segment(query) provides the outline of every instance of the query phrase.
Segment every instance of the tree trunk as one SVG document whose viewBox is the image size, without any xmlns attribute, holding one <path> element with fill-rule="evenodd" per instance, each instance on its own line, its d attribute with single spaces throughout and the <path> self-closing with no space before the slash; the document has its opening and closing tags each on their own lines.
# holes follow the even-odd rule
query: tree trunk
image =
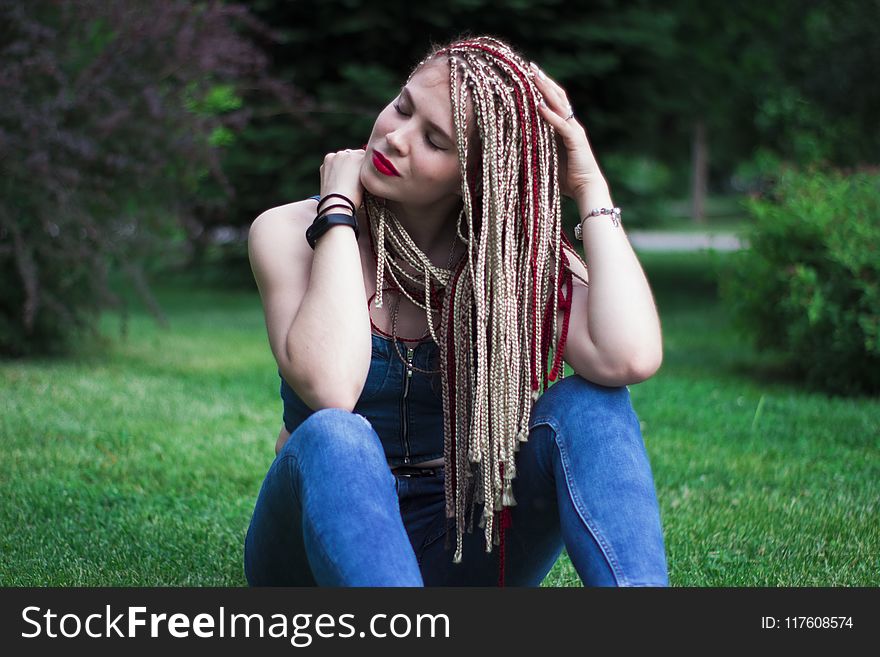
<svg viewBox="0 0 880 657">
<path fill-rule="evenodd" d="M 705 213 L 705 203 L 708 185 L 708 150 L 705 123 L 702 119 L 698 119 L 694 125 L 692 139 L 692 183 L 691 214 L 694 224 L 702 225 L 706 224 Z"/>
</svg>

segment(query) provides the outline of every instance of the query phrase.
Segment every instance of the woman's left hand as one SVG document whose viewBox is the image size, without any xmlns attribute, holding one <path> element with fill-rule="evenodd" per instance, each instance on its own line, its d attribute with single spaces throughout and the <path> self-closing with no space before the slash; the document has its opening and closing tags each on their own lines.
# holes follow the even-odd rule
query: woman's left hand
<svg viewBox="0 0 880 657">
<path fill-rule="evenodd" d="M 546 104 L 539 106 L 539 111 L 545 120 L 555 129 L 557 136 L 559 158 L 559 178 L 560 192 L 564 195 L 574 199 L 590 187 L 598 184 L 607 185 L 588 141 L 584 127 L 574 117 L 565 119 L 573 111 L 563 88 L 544 74 L 536 64 L 530 63 L 535 73 L 534 81 Z"/>
</svg>

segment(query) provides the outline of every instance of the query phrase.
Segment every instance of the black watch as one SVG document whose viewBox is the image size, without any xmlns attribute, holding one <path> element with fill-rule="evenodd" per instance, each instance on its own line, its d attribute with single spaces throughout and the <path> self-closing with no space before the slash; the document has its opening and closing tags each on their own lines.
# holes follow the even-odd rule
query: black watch
<svg viewBox="0 0 880 657">
<path fill-rule="evenodd" d="M 332 227 L 338 225 L 347 225 L 352 227 L 355 231 L 356 239 L 359 239 L 359 230 L 356 217 L 352 215 L 341 213 L 332 213 L 320 216 L 316 218 L 306 232 L 306 238 L 312 249 L 315 249 L 317 240 L 328 230 Z"/>
</svg>

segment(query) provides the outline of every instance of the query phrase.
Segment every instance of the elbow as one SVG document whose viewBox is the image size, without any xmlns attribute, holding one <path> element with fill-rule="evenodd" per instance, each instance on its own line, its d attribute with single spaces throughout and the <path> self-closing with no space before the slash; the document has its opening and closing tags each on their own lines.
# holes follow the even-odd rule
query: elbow
<svg viewBox="0 0 880 657">
<path fill-rule="evenodd" d="M 627 385 L 632 384 L 640 383 L 654 376 L 661 367 L 663 358 L 662 350 L 658 350 L 653 352 L 647 353 L 631 360 L 625 370 L 626 374 Z"/>
<path fill-rule="evenodd" d="M 304 375 L 299 373 L 293 368 L 286 368 L 282 367 L 280 371 L 282 376 L 303 403 L 314 412 L 329 408 L 337 408 L 353 412 L 360 395 L 360 391 L 349 390 L 344 386 L 335 381 L 328 381 L 326 377 L 316 378 L 308 374 Z"/>
<path fill-rule="evenodd" d="M 303 400 L 307 405 L 315 411 L 330 408 L 337 408 L 352 412 L 354 409 L 360 396 L 360 393 L 355 394 L 355 390 L 349 390 L 345 387 L 332 383 L 328 385 L 326 381 L 322 384 L 313 384 L 310 388 L 309 400 Z"/>
<path fill-rule="evenodd" d="M 337 358 L 324 358 L 322 353 L 318 353 L 318 360 L 315 359 L 315 353 L 307 349 L 301 349 L 294 354 L 292 362 L 288 359 L 286 363 L 291 373 L 293 381 L 288 381 L 306 405 L 314 411 L 330 408 L 337 408 L 352 412 L 360 399 L 367 380 L 372 359 L 369 341 L 365 350 L 351 355 L 345 353 Z M 298 387 L 294 386 L 293 380 L 299 383 Z"/>
<path fill-rule="evenodd" d="M 312 410 L 316 412 L 322 410 L 331 408 L 340 409 L 350 412 L 354 411 L 355 404 L 350 403 L 348 400 L 341 400 L 327 399 L 329 400 L 316 403 L 313 407 L 311 405 Z"/>
</svg>

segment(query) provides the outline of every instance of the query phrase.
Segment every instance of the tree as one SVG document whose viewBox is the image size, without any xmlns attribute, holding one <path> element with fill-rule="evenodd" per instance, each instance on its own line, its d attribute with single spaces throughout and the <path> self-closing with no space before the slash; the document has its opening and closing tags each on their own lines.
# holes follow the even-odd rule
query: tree
<svg viewBox="0 0 880 657">
<path fill-rule="evenodd" d="M 0 5 L 0 88 L 5 101 L 0 107 L 0 351 L 7 356 L 63 349 L 78 330 L 94 332 L 98 310 L 121 303 L 108 284 L 108 274 L 115 266 L 123 270 L 159 318 L 162 314 L 150 293 L 142 263 L 162 253 L 181 238 L 178 213 L 206 171 L 223 181 L 215 143 L 219 133 L 240 128 L 248 119 L 245 111 L 218 114 L 204 110 L 218 89 L 269 86 L 264 55 L 239 30 L 266 30 L 241 7 L 216 3 L 192 3 L 181 0 L 149 4 L 88 1 L 65 3 L 37 0 L 26 3 L 4 0 Z"/>
</svg>

